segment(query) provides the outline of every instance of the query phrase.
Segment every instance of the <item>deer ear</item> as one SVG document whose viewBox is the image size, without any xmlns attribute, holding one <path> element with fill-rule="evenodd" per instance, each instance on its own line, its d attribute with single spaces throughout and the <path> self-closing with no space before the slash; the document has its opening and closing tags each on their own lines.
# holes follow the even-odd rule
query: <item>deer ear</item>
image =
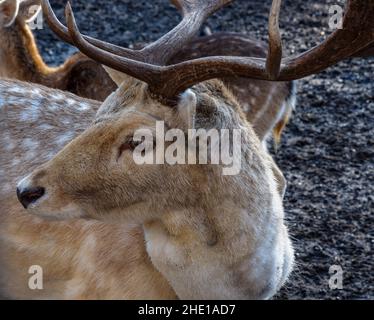
<svg viewBox="0 0 374 320">
<path fill-rule="evenodd" d="M 113 81 L 113 82 L 117 84 L 118 87 L 125 81 L 129 79 L 129 76 L 124 73 L 120 72 L 109 67 L 103 65 L 103 67 Z"/>
<path fill-rule="evenodd" d="M 19 8 L 19 0 L 5 0 L 1 2 L 0 3 L 0 26 L 3 27 L 8 27 L 13 24 L 18 14 Z"/>
<path fill-rule="evenodd" d="M 191 129 L 195 127 L 195 120 L 197 104 L 197 99 L 196 94 L 191 90 L 189 89 L 180 95 L 179 101 L 177 106 L 179 119 L 183 121 L 183 126 L 187 129 Z"/>
</svg>

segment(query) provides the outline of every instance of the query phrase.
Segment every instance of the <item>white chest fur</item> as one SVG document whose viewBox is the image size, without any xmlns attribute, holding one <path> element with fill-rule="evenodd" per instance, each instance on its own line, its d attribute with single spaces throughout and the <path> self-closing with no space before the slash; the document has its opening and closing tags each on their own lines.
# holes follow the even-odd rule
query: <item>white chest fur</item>
<svg viewBox="0 0 374 320">
<path fill-rule="evenodd" d="M 165 228 L 161 223 L 151 223 L 153 224 L 144 226 L 147 251 L 154 265 L 165 277 L 173 288 L 180 299 L 244 299 L 248 298 L 242 287 L 236 285 L 237 280 L 236 276 L 237 274 L 230 264 L 230 259 L 226 259 L 220 250 L 213 247 L 209 247 L 206 243 L 190 242 L 184 242 L 180 239 L 169 234 Z"/>
</svg>

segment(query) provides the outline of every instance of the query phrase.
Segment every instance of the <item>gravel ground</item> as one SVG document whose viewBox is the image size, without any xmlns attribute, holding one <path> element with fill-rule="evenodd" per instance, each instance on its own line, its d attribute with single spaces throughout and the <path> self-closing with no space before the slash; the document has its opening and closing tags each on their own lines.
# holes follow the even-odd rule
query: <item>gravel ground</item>
<svg viewBox="0 0 374 320">
<path fill-rule="evenodd" d="M 346 61 L 318 75 L 312 76 L 300 81 L 297 109 L 284 135 L 280 150 L 274 155 L 289 183 L 286 197 L 284 201 L 289 227 L 295 243 L 297 267 L 287 286 L 279 292 L 278 299 L 374 299 L 373 253 L 374 235 L 373 231 L 374 147 L 374 95 L 373 76 L 374 58 Z M 74 0 L 73 4 L 81 30 L 93 36 L 118 44 L 127 46 L 137 41 L 148 41 L 156 39 L 175 25 L 180 19 L 167 0 L 148 1 L 142 0 L 101 0 L 100 5 L 94 0 Z M 282 8 L 281 23 L 285 48 L 288 54 L 298 53 L 316 44 L 332 31 L 328 27 L 328 4 L 344 4 L 344 1 L 300 0 L 285 0 Z M 236 0 L 235 4 L 231 5 L 209 19 L 207 25 L 214 31 L 236 31 L 266 41 L 267 28 L 266 23 L 271 0 Z M 61 63 L 75 49 L 60 42 L 46 29 L 35 31 L 44 57 L 51 64 Z M 330 265 L 340 265 L 343 270 L 343 290 L 330 290 L 328 285 Z M 60 17 L 65 0 L 50 1 Z"/>
</svg>

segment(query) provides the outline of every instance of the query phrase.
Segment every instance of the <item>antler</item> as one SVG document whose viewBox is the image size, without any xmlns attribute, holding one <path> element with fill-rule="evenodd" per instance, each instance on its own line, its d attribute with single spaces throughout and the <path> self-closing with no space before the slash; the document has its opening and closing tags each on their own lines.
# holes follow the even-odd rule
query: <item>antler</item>
<svg viewBox="0 0 374 320">
<path fill-rule="evenodd" d="M 280 0 L 273 1 L 269 17 L 269 31 L 268 29 L 269 37 L 269 46 L 267 58 L 266 63 L 266 71 L 270 79 L 275 79 L 278 77 L 280 70 L 282 55 L 282 48 L 281 37 L 279 27 L 279 17 L 281 2 Z"/>
<path fill-rule="evenodd" d="M 276 23 L 275 14 L 281 7 L 277 4 L 278 0 L 273 0 L 273 4 L 270 18 L 269 37 L 269 45 L 270 49 L 268 55 L 267 60 L 259 58 L 241 57 L 210 57 L 197 59 L 188 61 L 169 67 L 168 73 L 168 77 L 172 77 L 172 72 L 176 76 L 183 77 L 183 81 L 178 82 L 174 81 L 177 87 L 175 91 L 180 92 L 193 85 L 199 82 L 213 78 L 234 75 L 248 77 L 265 80 L 288 81 L 298 79 L 313 74 L 317 73 L 335 64 L 340 61 L 350 57 L 364 48 L 368 48 L 374 41 L 374 21 L 372 18 L 374 14 L 374 2 L 363 0 L 347 0 L 346 11 L 343 20 L 343 28 L 337 30 L 321 44 L 302 54 L 296 57 L 289 57 L 281 60 L 279 72 L 277 76 L 277 68 L 278 64 L 275 58 L 279 58 L 279 53 L 272 53 L 271 47 L 276 47 L 280 43 L 279 39 L 276 39 L 279 28 Z M 158 88 L 157 90 L 166 90 L 166 88 Z M 170 83 L 165 83 L 165 85 L 170 85 Z M 276 27 L 274 31 L 274 23 Z"/>
<path fill-rule="evenodd" d="M 155 42 L 147 46 L 140 50 L 133 50 L 117 46 L 83 35 L 83 39 L 87 41 L 91 44 L 101 49 L 117 55 L 138 61 L 159 65 L 164 65 L 174 54 L 180 50 L 183 45 L 194 37 L 199 30 L 206 18 L 222 7 L 234 0 L 170 0 L 178 9 L 182 13 L 183 19 L 176 27 Z M 43 11 L 48 24 L 51 28 L 60 38 L 69 43 L 75 45 L 69 30 L 58 20 L 53 11 L 48 0 L 43 0 L 42 5 Z M 74 18 L 70 9 L 69 15 Z"/>
<path fill-rule="evenodd" d="M 353 57 L 367 57 L 374 56 L 374 43 L 373 41 L 370 45 L 355 53 L 354 53 Z"/>
<path fill-rule="evenodd" d="M 170 56 L 179 50 L 196 32 L 206 18 L 231 0 L 174 0 L 173 2 L 183 14 L 184 18 L 180 24 L 159 40 L 139 51 L 130 50 L 118 47 L 81 35 L 77 27 L 71 7 L 67 4 L 66 15 L 68 27 L 68 35 L 62 25 L 54 25 L 60 29 L 56 32 L 62 35 L 77 46 L 84 54 L 110 67 L 123 72 L 148 83 L 151 91 L 159 96 L 172 100 L 181 92 L 199 82 L 210 79 L 233 75 L 248 77 L 266 80 L 287 81 L 301 78 L 318 72 L 325 69 L 371 45 L 374 41 L 374 2 L 365 0 L 347 0 L 347 4 L 343 22 L 343 28 L 336 31 L 321 44 L 306 52 L 296 57 L 282 58 L 282 49 L 278 22 L 281 0 L 273 0 L 269 21 L 269 51 L 266 59 L 249 57 L 221 56 L 209 57 L 196 59 L 169 66 L 163 66 Z M 43 0 L 43 10 L 49 4 L 47 0 Z M 144 53 L 149 54 L 149 58 L 145 57 Z"/>
</svg>

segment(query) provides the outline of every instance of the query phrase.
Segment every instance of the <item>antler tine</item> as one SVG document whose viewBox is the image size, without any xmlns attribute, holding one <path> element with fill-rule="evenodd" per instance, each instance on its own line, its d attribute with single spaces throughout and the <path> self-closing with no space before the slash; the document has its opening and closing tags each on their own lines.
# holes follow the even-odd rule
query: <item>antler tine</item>
<svg viewBox="0 0 374 320">
<path fill-rule="evenodd" d="M 374 40 L 374 1 L 360 0 L 347 0 L 346 9 L 343 21 L 343 28 L 335 31 L 321 44 L 302 54 L 295 58 L 288 58 L 283 61 L 284 66 L 279 76 L 279 80 L 284 79 L 294 79 L 301 78 L 319 72 L 340 61 L 350 57 L 371 44 Z"/>
<path fill-rule="evenodd" d="M 234 0 L 170 0 L 182 14 L 183 18 L 181 22 L 177 26 L 155 42 L 147 46 L 141 50 L 142 54 L 148 57 L 147 62 L 156 64 L 163 65 L 189 41 L 194 37 L 199 30 L 206 19 L 212 14 L 224 6 L 232 2 Z"/>
<path fill-rule="evenodd" d="M 114 54 L 134 60 L 150 63 L 158 65 L 163 65 L 187 42 L 196 34 L 207 17 L 223 6 L 234 0 L 172 0 L 173 4 L 180 8 L 183 14 L 183 19 L 177 26 L 154 43 L 152 43 L 141 50 L 133 50 L 120 47 L 83 35 L 83 38 L 95 46 L 110 53 Z M 52 9 L 48 0 L 42 0 L 42 6 L 45 17 L 51 29 L 63 40 L 68 43 L 73 44 L 71 37 L 68 30 L 57 18 Z"/>
<path fill-rule="evenodd" d="M 44 16 L 49 26 L 54 33 L 64 41 L 72 45 L 75 45 L 71 38 L 68 30 L 58 19 L 54 13 L 52 8 L 48 0 L 41 0 L 41 3 Z M 88 36 L 82 35 L 84 39 L 99 48 L 114 54 L 124 56 L 141 61 L 143 57 L 135 50 L 128 49 L 118 46 L 102 41 L 93 38 Z"/>
<path fill-rule="evenodd" d="M 199 11 L 204 14 L 208 17 L 210 15 L 224 6 L 234 1 L 235 0 L 170 0 L 171 3 L 181 12 L 182 16 L 187 16 L 185 15 L 191 14 L 197 11 Z"/>
<path fill-rule="evenodd" d="M 374 56 L 374 42 L 369 45 L 361 50 L 355 53 L 354 53 L 352 57 L 369 57 Z"/>
<path fill-rule="evenodd" d="M 69 33 L 69 37 L 77 48 L 82 52 L 93 59 L 105 65 L 114 69 L 119 70 L 133 77 L 143 81 L 151 85 L 160 73 L 159 67 L 123 57 L 117 55 L 106 51 L 90 43 L 80 32 L 77 26 L 76 21 L 69 1 L 65 9 L 65 14 Z"/>
<path fill-rule="evenodd" d="M 277 78 L 279 74 L 281 65 L 282 53 L 282 45 L 280 32 L 279 27 L 279 16 L 281 4 L 281 0 L 273 1 L 269 17 L 269 31 L 268 29 L 269 37 L 269 46 L 266 64 L 266 71 L 270 79 L 273 80 Z"/>
</svg>

